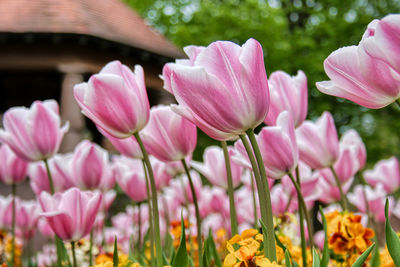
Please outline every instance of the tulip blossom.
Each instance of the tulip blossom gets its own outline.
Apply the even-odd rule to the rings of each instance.
[[[266,119],[263,121],[268,125],[272,126],[276,124],[277,119],[280,113],[284,111],[288,111],[293,119],[295,127],[299,127],[305,119],[307,115],[308,104],[307,97],[308,96],[307,79],[303,71],[298,71],[297,75],[293,77],[282,71],[276,71],[271,74],[268,81],[270,94],[270,107]]]
[[[22,233],[23,237],[28,239],[32,237],[35,232],[37,223],[39,218],[40,208],[37,202],[35,201],[18,201],[16,207],[16,225],[18,229]]]
[[[344,133],[340,139],[339,147],[340,147],[341,154],[343,150],[350,149],[355,150],[356,158],[358,159],[359,169],[360,169],[364,168],[366,161],[366,149],[365,145],[356,130],[350,129]]]
[[[337,201],[341,199],[340,191],[338,187],[334,177],[330,169],[324,169],[315,171],[313,175],[317,176],[318,182],[317,187],[322,192],[319,195],[319,200],[324,203],[331,203]],[[349,190],[354,179],[354,177],[350,175],[343,183],[343,176],[341,185],[343,192],[346,194]]]
[[[140,172],[130,171],[126,171],[117,176],[117,180],[118,184],[121,188],[132,200],[136,202],[140,202],[144,201],[148,198],[148,194],[146,184],[146,180],[143,171],[139,173]]]
[[[74,182],[75,185],[82,189],[96,189],[106,183],[108,179],[113,179],[112,175],[112,171],[108,159],[108,154],[106,150],[95,144],[87,140],[85,140],[78,144],[74,151],[73,156],[71,160],[71,165]]]
[[[193,198],[188,179],[186,174],[182,174],[175,179],[171,181],[170,186],[175,192],[175,195],[181,204],[188,203],[193,203]],[[199,199],[201,199],[201,195],[202,185],[201,179],[198,173],[194,171],[190,171],[190,174],[192,178],[195,191],[196,195]]]
[[[360,45],[364,48],[367,53],[371,56],[381,60],[392,67],[397,73],[400,73],[400,14],[392,14],[387,16],[380,20],[375,20],[371,23],[373,28],[372,32],[369,28],[370,33],[364,36],[362,41]]]
[[[296,130],[297,145],[298,145],[301,160],[314,169],[319,169],[331,166],[337,159],[339,152],[339,142],[333,118],[329,112],[324,112],[321,117],[318,118],[316,122],[306,121]]]
[[[220,141],[236,139],[238,135],[243,134],[249,129],[253,129],[264,121],[268,111],[269,101],[268,83],[264,63],[262,46],[255,39],[249,39],[242,47],[231,42],[225,41],[214,42],[207,47],[197,49],[193,47],[184,50],[189,55],[189,60],[166,64],[163,69],[164,87],[174,95],[179,105],[175,105],[171,108],[179,114],[190,120],[209,136]]]
[[[204,163],[192,161],[191,165],[202,174],[205,176],[210,183],[216,186],[226,189],[228,188],[227,181],[227,176],[224,155],[222,148],[215,146],[211,146],[206,148],[203,155]],[[231,169],[233,185],[235,187],[239,185],[243,168],[231,160]],[[231,159],[234,152],[230,146],[228,150]]]
[[[52,157],[58,150],[64,135],[68,131],[69,124],[67,123],[60,129],[60,123],[59,108],[56,100],[47,100],[45,101],[35,101],[30,108],[22,107],[13,107],[6,111],[3,121],[4,129],[0,129],[0,141],[6,143],[18,156],[27,161],[39,161]]]
[[[368,186],[356,185],[353,193],[349,193],[348,196],[350,203],[357,207],[360,212],[365,213],[367,212],[366,202],[368,202],[368,209],[370,213],[375,219],[378,222],[385,222],[385,206],[386,198],[388,197],[386,192],[384,189],[382,184],[378,184],[374,190]],[[393,197],[389,197],[389,203],[393,206],[394,201]]]
[[[174,161],[179,161],[192,154],[196,146],[197,138],[197,132],[196,127],[193,123],[181,116],[175,113],[167,106],[160,105],[151,108],[149,122],[141,133],[141,137],[147,150],[154,156],[160,160],[167,162]]]
[[[0,229],[9,228],[11,228],[12,216],[12,208],[13,198],[10,194],[6,197],[0,195]],[[16,201],[18,201],[17,198]]]
[[[317,83],[317,87],[321,92],[339,97],[345,98],[365,107],[374,109],[381,108],[390,104],[400,98],[400,81],[398,77],[400,73],[400,58],[397,53],[400,49],[398,36],[400,32],[399,21],[400,15],[389,15],[380,21],[376,21],[371,22],[359,45],[340,48],[329,55],[324,62],[324,68],[328,76],[331,80]]]
[[[285,192],[282,185],[280,184],[276,184],[278,185],[273,186],[271,190],[272,211],[275,216],[279,216],[284,214],[287,210],[288,212],[289,205],[291,201],[297,201],[297,199],[292,198],[287,194]]]
[[[393,156],[391,158],[377,162],[372,170],[368,170],[363,173],[364,177],[368,183],[375,187],[379,183],[381,183],[388,194],[394,193],[395,191],[399,189],[400,185],[400,166],[399,162],[397,158]]]
[[[36,195],[40,195],[41,191],[51,192],[47,171],[44,162],[36,162],[29,165],[28,171],[28,175],[30,178],[30,185],[33,191]],[[59,173],[55,171],[54,162],[52,158],[49,162],[50,171],[52,175],[55,192],[63,191],[71,187],[71,183],[69,180],[65,180],[62,175],[58,175]]]
[[[149,104],[145,85],[143,68],[136,64],[134,73],[126,66],[117,61],[114,61],[109,63],[97,74],[91,76],[88,82],[75,85],[74,90],[74,95],[83,113],[97,125],[109,134],[117,138],[126,138],[131,136],[141,130],[147,123],[149,116]]]
[[[98,129],[111,143],[118,152],[127,157],[142,159],[143,155],[140,148],[138,143],[135,137],[133,136],[123,139],[116,138],[109,134],[101,128],[99,126]]]
[[[52,196],[46,192],[42,192],[39,197],[39,202],[43,211],[42,215],[46,218],[50,226],[57,236],[66,241],[77,241],[83,237],[90,233],[92,227],[95,221],[96,215],[102,203],[102,198],[100,193],[85,192],[81,191],[77,188],[72,188],[62,193],[57,193]]]
[[[258,142],[268,177],[275,179],[280,179],[286,174],[294,170],[297,165],[299,154],[296,141],[294,125],[289,113],[285,111],[278,116],[276,126],[272,126],[264,127],[257,136],[257,142]]]
[[[28,162],[18,157],[12,150],[8,145],[4,144],[0,146],[0,181],[6,184],[16,184],[20,183],[25,180],[27,172],[28,166]]]

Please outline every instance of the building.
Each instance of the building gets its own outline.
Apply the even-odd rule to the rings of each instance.
[[[142,65],[145,71],[147,87],[151,104],[163,102],[171,102],[171,96],[162,90],[162,82],[159,78],[164,63],[183,56],[183,53],[158,33],[146,24],[144,20],[129,7],[120,0],[1,0],[0,5],[0,114],[13,106],[29,106],[34,100],[55,99],[60,103],[62,119],[70,121],[70,129],[63,142],[61,151],[71,151],[93,125],[81,115],[80,111],[73,97],[72,90],[74,84],[87,80],[90,74],[97,73],[107,62],[117,59],[132,68],[136,64]]]

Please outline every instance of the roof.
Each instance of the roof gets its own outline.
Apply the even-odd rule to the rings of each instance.
[[[183,56],[182,51],[177,48],[172,44],[162,35],[149,26],[134,10],[119,0],[0,0],[0,32],[23,33],[57,33],[80,34],[88,35],[98,37],[117,42],[164,56],[174,58]]]

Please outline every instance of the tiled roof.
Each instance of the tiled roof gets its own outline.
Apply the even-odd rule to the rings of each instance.
[[[82,34],[98,37],[117,42],[168,57],[182,57],[182,52],[169,42],[167,41],[165,37],[147,25],[145,21],[133,10],[120,0],[0,0],[0,32],[23,33],[31,32],[46,33],[59,33]]]

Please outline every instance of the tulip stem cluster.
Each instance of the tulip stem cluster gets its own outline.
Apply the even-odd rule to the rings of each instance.
[[[149,158],[148,154],[142,141],[138,133],[134,133],[134,137],[135,137],[138,143],[143,154],[143,159],[145,163],[147,171],[149,177],[151,192],[152,206],[153,228],[153,232],[155,244],[156,251],[157,267],[163,267],[163,261],[161,241],[160,231],[160,227],[158,213],[157,191],[156,188],[155,180],[151,164]]]
[[[330,166],[330,169],[333,175],[338,188],[340,193],[340,204],[343,210],[344,211],[348,209],[347,204],[347,199],[345,194],[341,185],[341,183],[338,177],[336,172],[332,166]]]
[[[49,166],[48,161],[49,160],[45,159],[43,161],[45,165],[48,177],[49,184],[50,190],[50,192],[52,195],[56,192],[55,191],[54,185],[51,173]]]
[[[75,251],[75,241],[71,241],[72,259],[73,257],[73,267],[77,267],[78,266],[77,263]]]
[[[181,161],[187,175],[193,199],[193,204],[194,202],[196,220],[197,234],[198,252],[199,262],[199,266],[202,267],[203,265],[202,248],[201,227],[201,221],[197,197],[195,189],[191,175],[188,167],[184,158]]]
[[[246,131],[248,137],[253,147],[251,147],[245,135],[239,135],[242,141],[247,153],[255,176],[256,182],[257,187],[259,195],[259,201],[261,213],[261,218],[266,225],[268,233],[263,232],[264,240],[264,253],[268,259],[272,261],[276,261],[276,254],[274,226],[273,221],[271,201],[270,196],[269,189],[267,185],[267,179],[265,169],[257,143],[255,139],[254,133],[252,129]],[[263,175],[259,174],[263,171]],[[257,158],[257,163],[255,158],[255,157]]]
[[[225,162],[227,177],[228,192],[229,202],[230,212],[231,232],[232,236],[238,234],[238,225],[236,212],[235,208],[234,193],[233,181],[230,161],[229,154],[226,141],[221,141],[221,144],[223,149]]]

